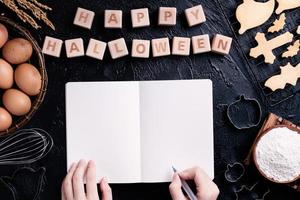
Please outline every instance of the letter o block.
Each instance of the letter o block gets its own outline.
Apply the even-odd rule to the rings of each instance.
[[[148,40],[143,40],[133,39],[132,44],[132,54],[131,52],[132,57],[145,58],[149,58],[150,48],[150,41]]]

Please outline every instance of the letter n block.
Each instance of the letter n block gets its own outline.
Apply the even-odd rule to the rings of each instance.
[[[225,55],[229,54],[230,48],[231,48],[232,38],[230,37],[225,36],[220,34],[216,34],[213,39],[212,44],[212,51],[219,54]]]

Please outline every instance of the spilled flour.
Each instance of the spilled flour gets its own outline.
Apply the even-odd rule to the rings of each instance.
[[[300,175],[300,134],[287,128],[281,127],[283,128],[277,128],[270,130],[266,135],[262,136],[257,145],[255,152],[257,163],[261,171],[269,178],[279,182],[288,182],[293,180]]]

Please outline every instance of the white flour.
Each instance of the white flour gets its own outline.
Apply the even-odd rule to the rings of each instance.
[[[257,144],[255,153],[260,170],[269,178],[279,182],[286,182],[290,181],[294,179],[300,175],[300,134],[287,128],[277,128],[273,129],[263,136]]]

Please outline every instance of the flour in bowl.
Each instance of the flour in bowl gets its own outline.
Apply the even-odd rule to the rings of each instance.
[[[263,136],[262,136],[257,144],[255,151],[256,161],[259,168],[264,175],[270,179],[274,180],[278,182],[289,182],[293,180],[300,175],[300,134],[296,132],[284,127],[276,128],[271,130]]]

